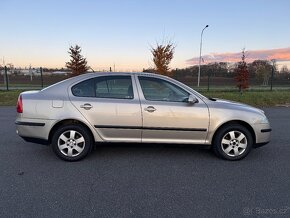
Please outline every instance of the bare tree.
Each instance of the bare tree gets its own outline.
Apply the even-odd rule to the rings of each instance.
[[[165,44],[161,44],[157,43],[155,48],[151,47],[151,52],[153,56],[153,60],[155,67],[155,69],[154,69],[157,73],[168,76],[172,76],[172,72],[170,70],[169,66],[172,59],[173,59],[175,47],[173,43],[171,42],[169,42]]]
[[[289,74],[290,72],[290,71],[287,66],[288,65],[283,65],[280,70],[280,73],[285,74]]]
[[[66,67],[72,71],[73,76],[79,75],[86,72],[87,71],[91,68],[87,65],[86,57],[85,59],[81,54],[81,47],[77,45],[73,46],[75,47],[71,46],[69,49],[68,53],[69,53],[71,58],[69,62],[66,62]]]
[[[267,60],[255,60],[251,65],[251,67],[253,71],[256,75],[256,78],[259,83],[264,86],[268,86],[269,85],[269,81],[271,76],[272,68],[272,64]]]

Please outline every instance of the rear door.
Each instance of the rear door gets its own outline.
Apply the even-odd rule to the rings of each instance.
[[[100,76],[86,80],[72,86],[70,96],[71,102],[90,123],[105,141],[113,141],[120,142],[124,141],[141,142],[141,131],[142,123],[140,103],[135,83],[131,75],[108,75],[106,76]]]
[[[207,105],[200,99],[196,104],[190,104],[186,102],[190,93],[172,82],[171,81],[155,77],[145,76],[136,76],[137,78],[140,98],[143,117],[143,121],[142,142],[183,143],[204,144],[207,135],[209,123],[209,114]]]

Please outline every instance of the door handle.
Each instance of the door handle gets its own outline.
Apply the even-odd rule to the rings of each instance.
[[[144,109],[146,111],[151,113],[157,110],[152,106],[148,106],[148,107]]]
[[[90,110],[93,106],[91,104],[87,103],[85,103],[85,104],[80,106],[80,108],[82,108],[86,110]]]

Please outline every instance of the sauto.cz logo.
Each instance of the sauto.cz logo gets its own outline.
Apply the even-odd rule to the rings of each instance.
[[[287,215],[285,214],[290,213],[290,207],[288,206],[284,206],[286,207],[276,208],[265,208],[257,207],[251,208],[247,207],[243,208],[243,215],[247,216],[256,215]]]
[[[246,208],[243,208],[243,214],[247,216],[248,215],[252,215],[253,214],[252,211],[253,209],[248,207],[244,207]]]

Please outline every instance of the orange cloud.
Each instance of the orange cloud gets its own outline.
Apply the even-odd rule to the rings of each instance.
[[[290,47],[286,47],[288,48],[275,49],[263,50],[252,50],[246,51],[246,61],[249,62],[253,62],[253,61],[258,59],[263,60],[270,60],[274,59],[277,61],[290,61]],[[237,62],[241,60],[241,52],[237,52],[239,53],[210,53],[212,54],[202,56],[202,58],[205,63],[218,62]],[[194,57],[194,58],[187,60],[186,63],[190,65],[195,65],[199,63],[199,57]]]

